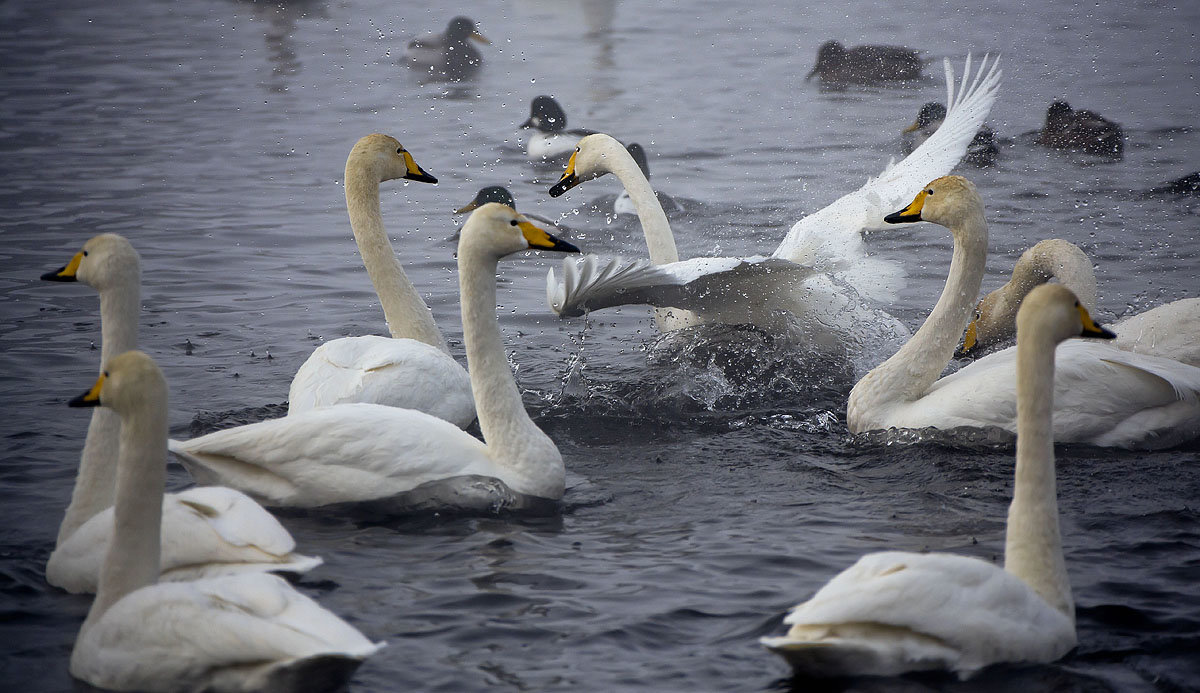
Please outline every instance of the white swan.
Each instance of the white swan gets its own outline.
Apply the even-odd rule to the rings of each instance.
[[[1009,281],[980,300],[976,308],[975,317],[968,326],[958,356],[974,353],[1011,338],[1015,330],[1015,316],[1023,298],[1036,286],[1053,279],[1072,289],[1084,305],[1094,310],[1097,302],[1097,284],[1092,262],[1080,248],[1063,239],[1045,239],[1023,252],[1015,264]],[[1119,349],[1169,358],[1195,366],[1200,366],[1200,298],[1188,298],[1171,302],[1123,319],[1112,326],[1118,337],[1112,344]]]
[[[244,494],[229,488],[202,487],[164,495],[160,568],[163,580],[188,580],[210,575],[261,571],[305,572],[322,563],[320,558],[297,555],[293,538],[275,518]],[[56,545],[45,568],[48,583],[72,593],[95,593],[101,568],[113,535],[113,501],[120,420],[112,411],[98,407],[93,414],[81,455],[74,492],[59,529]],[[101,302],[101,364],[112,355],[136,348],[140,291],[140,258],[128,240],[116,234],[101,234],[90,239],[65,267],[41,276],[51,281],[84,283],[99,291]]]
[[[359,139],[348,156],[345,171],[345,195],[351,226],[363,261],[380,301],[392,338],[376,336],[349,337],[332,340],[318,347],[298,370],[289,389],[289,416],[323,406],[352,402],[366,402],[419,410],[466,428],[476,417],[468,373],[450,356],[432,314],[411,283],[397,259],[383,225],[379,191],[381,181],[404,179],[436,183],[436,179],[423,171],[398,141],[384,134],[371,134]]]
[[[1017,386],[1018,432],[1014,489],[1007,522],[1004,569],[981,559],[946,554],[891,551],[869,554],[831,580],[809,600],[793,608],[784,621],[792,627],[784,637],[762,637],[761,643],[787,660],[798,673],[821,676],[895,675],[914,670],[951,670],[964,679],[989,664],[1004,662],[1048,662],[1058,659],[1075,646],[1074,608],[1059,530],[1051,423],[1056,344],[1074,336],[1113,337],[1112,333],[1097,326],[1068,289],[1055,285],[1040,288],[1031,294],[1019,314]]]
[[[496,271],[499,258],[528,248],[579,252],[574,246],[554,238],[508,207],[492,202],[474,211],[463,228],[458,248],[458,260],[464,334],[473,391],[485,444],[447,422],[419,411],[362,403],[331,406],[273,420],[223,430],[183,442],[171,441],[170,448],[197,479],[217,481],[243,490],[269,505],[308,506],[393,498],[426,483],[467,476],[496,478],[517,493],[557,501],[564,491],[564,470],[561,455],[551,440],[527,416],[508,364],[496,314]]]
[[[548,295],[552,308],[561,315],[573,315],[592,308],[644,301],[658,307],[658,325],[664,331],[702,322],[749,322],[782,310],[793,314],[816,332],[812,336],[836,344],[865,327],[904,337],[909,333],[899,321],[854,299],[841,285],[849,285],[861,299],[884,301],[892,299],[903,280],[899,265],[867,256],[860,232],[880,227],[883,214],[906,201],[914,187],[953,169],[996,99],[1001,74],[995,62],[986,70],[987,56],[974,75],[968,55],[961,87],[956,95],[954,77],[949,61],[945,62],[949,111],[943,126],[909,156],[857,190],[797,222],[771,256],[772,261],[785,260],[812,270],[798,285],[794,273],[781,273],[782,282],[774,282],[761,256],[714,263],[708,258],[679,262],[670,226],[648,183],[626,151],[612,138],[597,134],[581,140],[560,181],[549,192],[555,197],[580,183],[611,172],[618,176],[637,208],[652,263],[661,266],[648,275],[633,267],[600,273],[583,268],[559,285],[552,272],[548,277]],[[700,291],[654,290],[656,280],[675,287],[701,279],[706,286]],[[743,307],[748,303],[758,308],[748,321]],[[692,297],[701,301],[680,303]]]
[[[261,573],[210,578],[189,582],[158,583],[162,491],[164,486],[167,431],[167,385],[159,368],[142,352],[132,351],[110,358],[92,390],[69,402],[73,406],[101,406],[113,409],[121,419],[113,539],[103,565],[97,594],[71,653],[70,674],[100,688],[130,691],[231,691],[335,689],[362,661],[381,647],[278,577]]]
[[[892,428],[942,428],[995,426],[1016,433],[1015,350],[999,351],[939,380],[968,321],[982,280],[987,250],[987,231],[982,202],[972,183],[958,176],[947,176],[932,181],[907,208],[886,217],[889,222],[929,221],[949,227],[954,239],[953,257],[943,293],[920,329],[896,354],[862,378],[851,391],[847,407],[847,422],[851,432]],[[1108,344],[1082,341],[1062,345],[1057,351],[1055,372],[1054,439],[1060,442],[1082,442],[1101,446],[1152,448],[1172,446],[1200,435],[1200,369],[1163,358],[1121,351]]]

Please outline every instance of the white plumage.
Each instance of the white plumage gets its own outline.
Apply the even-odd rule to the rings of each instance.
[[[458,256],[465,343],[471,368],[472,388],[486,445],[450,423],[423,412],[367,403],[352,403],[319,408],[278,419],[222,430],[186,441],[170,441],[170,449],[197,479],[234,486],[271,505],[313,507],[327,504],[388,499],[430,482],[468,476],[498,478],[515,493],[555,500],[562,496],[565,474],[560,453],[550,439],[528,418],[509,366],[496,314],[496,273],[499,257],[530,248],[576,251],[573,246],[553,238],[508,207],[491,202],[475,210],[462,230]]]
[[[215,487],[198,487],[163,496],[163,507],[160,567],[162,581],[183,581],[220,575],[265,571],[303,573],[322,564],[322,559],[295,553],[296,544],[289,532],[267,511],[245,494],[229,488]],[[61,542],[51,554],[46,567],[47,582],[72,593],[94,593],[97,588],[99,573],[113,536],[113,511],[111,507],[93,516]]]
[[[295,553],[295,542],[285,528],[272,516],[244,494],[228,488],[195,488],[162,497],[160,572],[162,580],[188,580],[203,576],[248,572],[277,571],[301,573],[321,564],[321,559]],[[102,408],[95,410],[84,445],[71,504],[64,515],[55,548],[46,565],[46,582],[73,593],[93,593],[97,590],[100,568],[114,536],[113,504],[120,423],[115,413]],[[113,355],[136,348],[140,289],[140,256],[127,240],[117,234],[102,234],[90,239],[66,267],[42,277],[54,281],[81,281],[98,290],[101,296],[101,364]]]
[[[829,581],[815,595],[789,612],[783,623],[792,627],[786,636],[761,638],[762,644],[788,661],[798,672],[831,675],[897,675],[908,671],[949,670],[965,677],[992,663],[1055,661],[1076,645],[1073,618],[1051,606],[1022,580],[991,563],[969,557],[938,553],[922,554],[892,551],[868,554]]]
[[[939,379],[969,319],[982,278],[987,252],[987,228],[981,199],[971,183],[954,175],[931,181],[907,208],[887,218],[900,221],[927,220],[949,227],[954,238],[954,254],[944,292],[920,329],[896,354],[862,378],[851,391],[847,405],[847,423],[852,432],[892,428],[941,428],[997,426],[1009,431],[1017,430],[1017,399],[1014,385],[1015,351],[1011,349],[992,354],[951,375]],[[1132,448],[1158,448],[1172,446],[1200,435],[1200,368],[1163,358],[1127,352],[1106,343],[1084,342],[1060,346],[1056,357],[1053,429],[1055,441]]]
[[[190,582],[159,582],[161,499],[164,482],[167,433],[167,386],[161,372],[149,356],[133,350],[109,359],[93,389],[69,403],[73,406],[103,406],[119,413],[121,425],[112,540],[101,570],[97,594],[71,653],[70,672],[93,686],[122,691],[195,691],[336,690],[343,685],[358,665],[381,647],[277,577],[260,573],[209,578]]]
[[[893,551],[869,554],[831,580],[810,599],[794,607],[784,619],[790,630],[785,636],[761,638],[762,644],[788,661],[798,674],[819,676],[892,675],[925,670],[950,670],[964,679],[990,664],[1048,662],[1062,657],[1075,646],[1074,607],[1059,531],[1051,418],[1058,403],[1054,399],[1055,348],[1066,339],[1082,335],[1111,338],[1115,335],[1096,325],[1072,293],[1058,284],[1037,288],[1021,309],[1017,378],[1018,434],[1013,496],[1007,518],[1004,568],[975,558],[943,554],[923,554]],[[940,197],[951,190],[935,181],[931,186]],[[1095,373],[1101,381],[1109,374]]]
[[[277,576],[256,574],[174,583],[160,583],[138,589],[114,604],[99,620],[80,633],[71,657],[71,674],[100,688],[127,691],[195,691],[336,690],[366,658],[383,648]]]
[[[313,352],[296,373],[289,389],[289,416],[319,407],[351,402],[364,402],[420,410],[465,428],[476,418],[469,377],[464,368],[448,355],[444,340],[428,308],[411,283],[395,255],[383,225],[379,196],[379,184],[386,180],[405,179],[436,183],[436,179],[424,172],[397,140],[379,133],[361,137],[348,156],[345,171],[347,210],[360,254],[380,300],[392,338],[373,336],[347,337],[328,341]]]
[[[794,225],[771,257],[803,266],[810,276],[797,286],[792,273],[730,274],[729,264],[710,257],[705,265],[677,264],[678,258],[667,218],[644,177],[616,141],[599,134],[584,139],[552,195],[609,171],[618,174],[638,209],[652,262],[664,267],[662,290],[657,291],[647,275],[636,293],[619,283],[584,284],[599,275],[580,271],[564,277],[562,289],[550,289],[552,308],[561,315],[577,314],[589,308],[646,302],[658,308],[660,328],[671,329],[699,322],[775,322],[775,311],[786,310],[796,316],[818,342],[837,343],[854,337],[857,331],[877,332],[880,339],[893,334],[906,337],[908,332],[899,321],[863,302],[892,300],[903,282],[903,271],[898,264],[867,256],[860,232],[881,227],[883,215],[909,197],[913,189],[935,176],[949,172],[961,158],[976,129],[983,122],[995,100],[1002,74],[994,61],[985,72],[987,57],[973,75],[969,55],[961,87],[956,94],[953,68],[945,61],[949,110],[945,124],[901,163],[889,165],[879,176]],[[698,293],[677,291],[683,277],[691,277],[701,267],[723,275],[708,282],[703,300],[681,305],[681,299],[696,298]],[[763,258],[730,259],[740,268],[761,266]],[[665,322],[661,308],[692,311]],[[769,309],[747,316],[743,309],[747,301]],[[548,283],[557,281],[551,272]]]

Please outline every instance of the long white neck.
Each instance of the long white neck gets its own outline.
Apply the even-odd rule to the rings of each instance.
[[[679,262],[679,257],[672,231],[664,210],[648,180],[627,150],[614,141],[606,150],[605,159],[608,170],[620,180],[636,210],[644,235],[651,263],[657,265]],[[655,309],[655,315],[659,330],[665,332],[698,324],[702,321],[693,312],[676,309]]]
[[[463,325],[468,367],[479,423],[490,455],[495,463],[504,465],[530,481],[529,487],[517,491],[556,499],[561,496],[564,484],[561,456],[553,442],[529,419],[509,365],[497,317],[496,286],[497,258],[484,250],[460,244],[458,261]]]
[[[447,351],[447,347],[428,307],[423,301],[404,271],[387,236],[382,220],[378,176],[352,159],[347,164],[345,175],[345,191],[347,207],[354,236],[364,263],[380,301],[392,338],[411,338]]]
[[[952,227],[954,242],[953,256],[947,280],[939,300],[917,333],[893,356],[865,376],[852,390],[848,404],[848,421],[851,431],[855,433],[879,427],[873,424],[872,412],[880,412],[887,403],[902,403],[917,400],[924,395],[945,369],[970,318],[978,296],[985,268],[987,247],[987,226],[981,208],[965,215],[957,227]]]
[[[139,410],[123,417],[120,435],[120,450],[117,467],[113,538],[101,569],[96,597],[84,625],[84,629],[101,617],[109,607],[134,590],[154,583],[158,580],[160,561],[160,532],[167,452],[167,408],[165,390],[148,397]]]
[[[71,501],[66,510],[57,535],[56,546],[65,541],[86,521],[114,503],[115,471],[120,423],[119,417],[108,408],[98,407],[93,411],[83,448]],[[137,272],[131,272],[122,282],[100,291],[101,338],[100,372],[111,357],[136,348],[140,305],[140,277]]]
[[[1024,252],[1015,265],[1011,278],[1005,288],[1020,298],[1009,303],[1015,306],[1035,287],[1054,278],[1072,290],[1087,309],[1094,310],[1097,302],[1097,282],[1091,261],[1078,247],[1062,239],[1046,239]],[[1015,309],[1011,319],[1015,321]]]
[[[1033,334],[1019,333],[1017,352],[1017,431],[1016,466],[1013,499],[1008,512],[1004,569],[1021,579],[1049,603],[1074,619],[1074,608],[1066,567],[1062,552],[1056,496],[1056,482],[1052,424],[1055,342],[1049,334],[1034,329]]]

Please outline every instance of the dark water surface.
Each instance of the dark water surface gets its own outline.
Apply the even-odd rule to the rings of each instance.
[[[346,153],[357,138],[374,130],[396,135],[441,184],[385,185],[384,219],[412,279],[426,294],[458,357],[462,354],[450,213],[488,184],[507,184],[522,210],[565,218],[584,250],[630,256],[645,253],[636,221],[571,209],[620,190],[613,178],[586,184],[555,201],[544,194],[558,172],[525,163],[518,125],[536,94],[553,93],[565,104],[571,123],[646,145],[656,187],[691,204],[673,223],[683,256],[761,252],[774,247],[794,221],[849,191],[899,153],[899,133],[925,101],[943,99],[940,75],[914,87],[831,92],[803,80],[821,41],[904,43],[936,57],[1001,51],[1006,81],[988,124],[1011,141],[993,170],[963,169],[985,196],[993,238],[986,289],[1000,284],[1016,256],[1039,238],[1059,236],[1081,245],[1097,263],[1103,320],[1200,292],[1200,199],[1142,192],[1200,168],[1199,4],[1150,2],[969,5],[945,2],[733,3],[501,2],[470,11],[492,42],[481,77],[466,86],[424,85],[396,62],[406,41],[463,11],[431,2],[15,2],[0,3],[0,284],[0,393],[4,462],[0,469],[0,676],[6,690],[68,691],[68,653],[90,600],[47,588],[42,571],[69,495],[87,418],[64,403],[91,384],[98,364],[98,300],[88,287],[37,282],[100,231],[124,233],[143,254],[142,344],[170,378],[173,434],[187,438],[198,415],[207,427],[277,415],[296,367],[325,338],[385,331],[382,317],[350,234],[340,182]],[[1002,550],[1013,451],[993,442],[891,446],[848,439],[843,409],[854,371],[742,333],[716,332],[702,338],[756,345],[751,358],[710,357],[657,343],[646,309],[627,309],[562,323],[547,310],[542,282],[552,259],[530,255],[501,264],[500,315],[528,408],[565,454],[569,487],[559,515],[544,519],[419,519],[372,525],[310,512],[282,515],[303,551],[326,559],[299,587],[388,647],[361,667],[352,690],[784,690],[789,669],[755,642],[781,630],[781,614],[863,553],[880,549],[945,550],[995,559]],[[995,668],[965,684],[939,677],[852,682],[856,690],[1200,690],[1200,460],[1195,448],[1150,454],[1075,448],[1059,451],[1059,488],[1066,555],[1078,608],[1079,648],[1053,666]],[[905,262],[911,281],[891,311],[915,328],[936,299],[949,264],[949,233],[921,225],[870,237],[871,250]],[[1058,96],[1120,122],[1127,131],[1126,158],[1117,162],[1033,149],[1019,135],[1040,126],[1047,104]],[[172,466],[171,485],[186,486],[187,474]]]

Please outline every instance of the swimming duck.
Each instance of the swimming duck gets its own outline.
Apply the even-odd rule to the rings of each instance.
[[[1171,181],[1164,185],[1153,188],[1147,192],[1151,195],[1196,195],[1200,194],[1200,170],[1186,175]]]
[[[625,147],[641,170],[646,179],[650,178],[647,155],[644,148],[639,143],[631,143]],[[637,211],[627,191],[623,188],[614,201],[613,206],[613,214],[621,214],[636,215]],[[677,213],[683,211],[683,207],[675,200],[661,191],[655,191],[656,197],[666,213]]]
[[[185,441],[170,441],[169,449],[197,479],[214,480],[238,488],[272,506],[313,507],[339,503],[394,504],[402,512],[411,508],[409,493],[429,483],[483,476],[516,494],[557,502],[563,495],[565,478],[562,456],[552,440],[538,428],[526,412],[506,354],[497,314],[496,294],[498,263],[502,257],[529,250],[580,252],[574,246],[547,233],[509,207],[490,202],[474,210],[464,226],[457,253],[464,338],[473,393],[484,442],[445,421],[419,411],[364,403],[341,404],[219,431]]]
[[[922,63],[917,51],[903,47],[876,45],[867,45],[847,48],[835,39],[820,45],[816,63],[806,80],[816,76],[824,83],[833,85],[852,84],[872,84],[882,82],[921,79]]]
[[[943,293],[921,327],[893,356],[862,378],[853,388],[847,402],[847,424],[852,433],[892,428],[915,429],[933,427],[940,429],[997,427],[1013,433],[1017,431],[1015,377],[1016,351],[1010,348],[984,357],[948,376],[939,377],[949,362],[974,308],[985,268],[988,234],[982,201],[973,184],[960,176],[944,176],[929,183],[907,207],[884,218],[889,223],[928,221],[950,228],[954,243],[953,256]],[[1060,346],[1055,355],[1053,425],[1054,441],[1084,443],[1104,447],[1151,449],[1170,447],[1200,437],[1200,369],[1171,359],[1123,351],[1105,343],[1081,340]]]
[[[995,663],[1052,662],[1076,646],[1075,611],[1060,534],[1055,481],[1054,439],[1051,423],[1055,393],[1056,346],[1074,336],[1113,338],[1113,333],[1096,324],[1067,288],[1050,284],[1032,292],[1019,314],[1016,398],[1017,442],[1014,490],[1007,519],[1003,568],[982,559],[951,554],[890,551],[869,554],[835,577],[807,601],[795,606],[783,620],[791,628],[785,636],[761,638],[760,643],[789,662],[796,673],[809,676],[894,675],[923,670],[949,670],[964,679]],[[1104,371],[1093,375],[1103,380]]]
[[[903,130],[904,136],[902,142],[904,154],[908,154],[921,144],[939,128],[947,115],[945,106],[936,102],[929,102],[922,106],[914,123]],[[977,132],[972,140],[968,145],[967,152],[962,161],[981,167],[993,165],[999,152],[995,139],[995,133],[985,124]]]
[[[472,201],[466,205],[454,211],[454,214],[463,214],[473,211],[479,207],[491,202],[502,204],[515,209],[515,202],[510,192],[503,186],[487,186],[480,189]],[[568,234],[569,230],[555,222],[543,216],[523,212],[524,216],[551,231],[557,236]],[[455,242],[459,240],[461,232],[461,226],[450,239]]]
[[[227,487],[198,487],[162,496],[160,580],[175,581],[225,574],[276,571],[300,574],[322,564],[322,559],[296,554],[294,538],[275,518],[245,494]],[[55,547],[46,564],[46,582],[71,593],[95,593],[106,554],[114,539],[114,490],[116,482],[120,418],[108,408],[94,409],[83,447],[71,500],[61,522]],[[58,282],[80,282],[95,289],[100,295],[101,340],[100,367],[112,356],[136,348],[140,299],[140,256],[126,238],[108,232],[89,239],[65,267],[42,275],[43,280]]]
[[[338,690],[364,660],[382,647],[296,589],[280,577],[267,574],[232,575],[185,582],[159,582],[162,506],[166,469],[168,399],[165,378],[153,360],[140,351],[127,351],[108,360],[93,388],[68,403],[73,407],[106,407],[120,416],[112,538],[101,569],[97,593],[72,649],[69,673],[97,688],[126,691],[227,691]]]
[[[1025,251],[1016,262],[1009,281],[980,300],[975,309],[975,317],[968,326],[958,356],[974,354],[1010,338],[1015,332],[1015,318],[1024,297],[1037,286],[1053,279],[1073,290],[1085,307],[1094,309],[1097,302],[1097,284],[1092,262],[1080,247],[1062,239],[1044,239]],[[1200,298],[1184,298],[1124,318],[1112,326],[1119,336],[1111,343],[1118,349],[1168,358],[1194,366],[1200,366]]]
[[[436,80],[458,81],[472,77],[482,67],[482,54],[468,41],[472,40],[485,44],[490,44],[489,40],[478,31],[474,21],[464,16],[459,16],[450,21],[444,33],[430,33],[411,40],[406,48],[405,59],[409,66],[422,71]]]
[[[1049,106],[1044,127],[1038,134],[1036,143],[1045,147],[1056,149],[1079,151],[1091,154],[1120,158],[1123,154],[1123,132],[1119,125],[1091,111],[1073,109],[1066,101],[1056,100]]]
[[[562,107],[553,97],[546,95],[539,95],[532,100],[529,118],[518,127],[525,129],[533,129],[537,130],[528,138],[527,155],[530,160],[537,162],[545,162],[569,155],[574,149],[576,142],[581,138],[596,131],[581,129],[567,129],[567,117]]]

